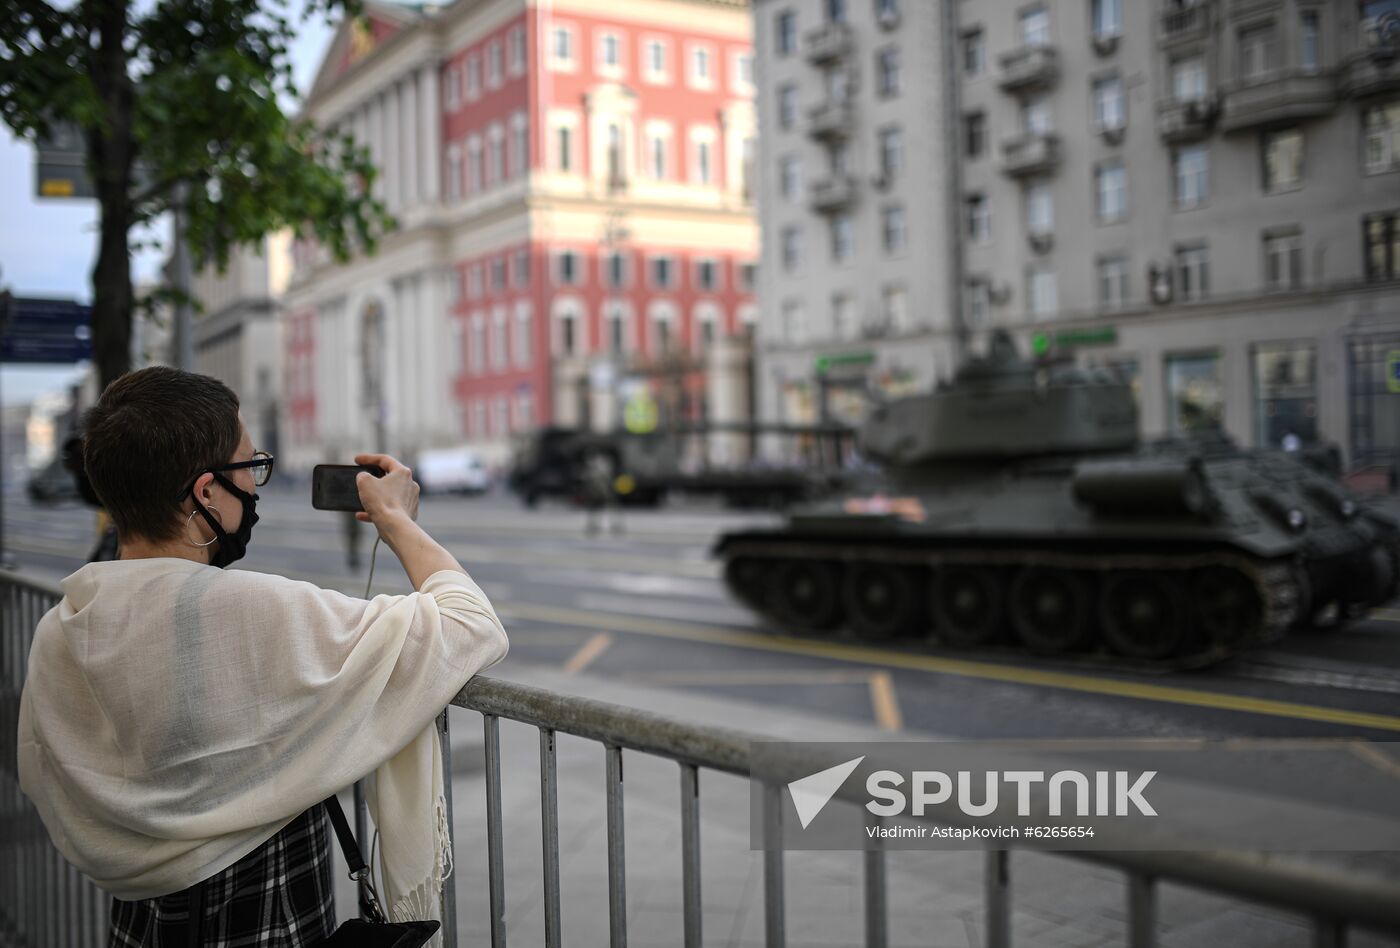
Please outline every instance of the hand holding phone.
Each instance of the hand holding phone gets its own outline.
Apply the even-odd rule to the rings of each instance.
[[[411,470],[392,456],[380,454],[361,454],[354,457],[355,463],[367,466],[382,473],[378,480],[357,475],[357,483],[364,509],[356,515],[359,520],[374,523],[383,532],[385,524],[401,515],[416,521],[420,488],[413,479]]]
[[[312,500],[313,508],[323,510],[363,512],[364,508],[357,482],[358,473],[368,473],[377,478],[383,478],[386,472],[379,467],[367,464],[345,465],[324,464],[313,467]]]

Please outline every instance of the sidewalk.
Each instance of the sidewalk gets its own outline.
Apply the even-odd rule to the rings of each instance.
[[[678,765],[671,762],[624,751],[628,943],[636,947],[680,945],[682,928]],[[1015,945],[1091,947],[1126,944],[1126,880],[1111,870],[1042,854],[1020,852],[1011,858]],[[608,901],[603,747],[595,742],[560,736],[557,744],[562,927],[565,944],[593,948],[608,944]],[[748,784],[742,779],[701,771],[701,854],[705,944],[738,948],[763,946],[762,853],[748,849]],[[982,853],[887,853],[890,946],[974,948],[983,944]],[[615,682],[509,662],[496,676],[564,693],[619,703],[698,723],[757,731],[776,738],[836,741],[914,739],[936,735],[889,732],[767,706],[631,685],[623,693]],[[543,944],[538,731],[532,727],[501,721],[507,927],[510,945]],[[795,852],[785,858],[787,943],[794,948],[833,948],[864,944],[862,856],[858,853]],[[489,945],[484,780],[480,715],[453,710],[456,883],[461,946]],[[1312,938],[1302,920],[1240,902],[1164,885],[1159,898],[1159,944],[1166,946],[1307,946]],[[342,915],[354,904],[350,883],[338,882]],[[1354,932],[1352,946],[1396,944]]]

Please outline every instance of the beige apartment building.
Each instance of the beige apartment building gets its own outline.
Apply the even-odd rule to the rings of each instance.
[[[960,322],[977,340],[993,327],[1009,327],[1031,350],[1072,354],[1083,363],[1116,366],[1136,382],[1146,435],[1176,434],[1218,424],[1244,444],[1278,444],[1287,436],[1338,442],[1355,461],[1392,459],[1400,441],[1400,83],[1400,3],[1395,0],[1042,0],[1035,2],[868,0],[765,0],[756,5],[764,175],[781,174],[783,144],[767,134],[786,71],[773,63],[773,26],[788,13],[803,20],[809,43],[843,20],[856,37],[850,69],[878,84],[881,50],[898,42],[903,75],[950,76],[948,83],[912,86],[897,101],[907,124],[953,113],[935,132],[956,149],[956,160],[942,164],[940,142],[921,141],[905,188],[923,199],[906,215],[910,250],[901,265],[889,260],[853,269],[844,284],[857,293],[897,276],[956,285],[927,288],[918,299],[956,299],[900,340],[907,360],[931,359],[936,374]],[[823,223],[810,189],[804,212],[764,209],[764,365],[791,363],[799,344],[781,332],[784,300],[808,282],[775,264],[785,227]],[[866,383],[878,382],[881,340],[831,338],[807,355],[813,387],[836,361],[871,367]],[[878,156],[880,127],[898,119],[859,111],[847,135],[853,155]],[[951,252],[914,251],[913,234],[952,226]],[[957,189],[952,218],[936,202],[948,185]],[[863,203],[880,207],[889,199],[862,182]],[[863,25],[883,20],[896,24],[882,35]],[[835,269],[819,254],[815,269]],[[848,292],[838,281],[823,293]]]

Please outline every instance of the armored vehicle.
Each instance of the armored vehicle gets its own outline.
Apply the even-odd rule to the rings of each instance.
[[[1396,522],[1349,493],[1319,456],[1241,449],[1220,436],[1141,444],[1131,387],[1111,372],[1024,360],[1007,334],[997,334],[984,355],[970,358],[936,391],[890,402],[874,410],[861,432],[861,449],[880,464],[874,478],[831,500],[796,509],[783,527],[725,534],[715,546],[731,593],[784,629],[828,635],[843,627],[865,639],[913,638],[960,648],[999,646],[1170,667],[1204,663],[1280,636],[1293,625],[1336,623],[1389,599],[1396,593],[1400,536]]]

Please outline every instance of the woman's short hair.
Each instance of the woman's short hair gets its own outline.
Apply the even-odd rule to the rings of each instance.
[[[109,385],[87,417],[83,458],[88,477],[122,538],[137,536],[157,543],[176,539],[182,529],[180,492],[203,470],[230,462],[241,440],[238,397],[225,384],[211,377],[157,365],[125,374]]]

